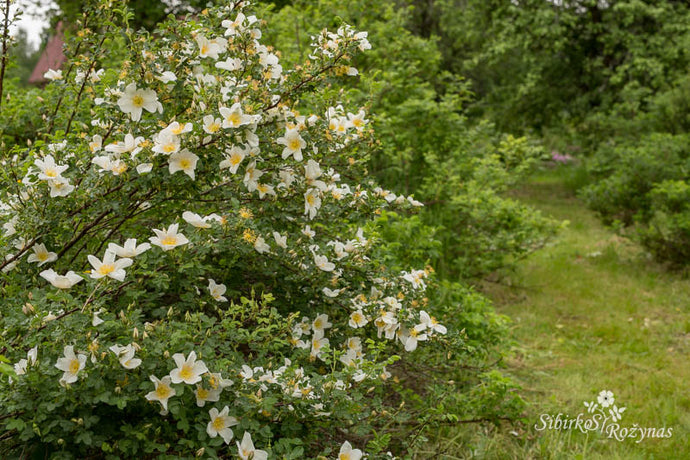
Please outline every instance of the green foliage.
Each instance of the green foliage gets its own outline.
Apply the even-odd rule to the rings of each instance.
[[[555,221],[544,217],[532,208],[504,196],[505,192],[517,183],[536,161],[541,158],[541,149],[528,143],[526,139],[507,136],[495,144],[486,133],[492,134],[490,127],[480,126],[468,132],[467,146],[458,146],[445,157],[430,156],[427,160],[432,174],[424,180],[422,190],[428,205],[424,216],[429,224],[439,228],[438,235],[443,244],[444,256],[438,263],[440,273],[459,275],[467,279],[477,278],[507,265],[540,247],[556,230]]]
[[[677,264],[686,264],[690,256],[690,184],[683,180],[668,180],[654,185],[650,195],[652,214],[647,225],[639,230],[641,241],[658,259],[670,261]]]
[[[669,89],[658,93],[654,98],[651,104],[649,118],[654,129],[661,132],[668,132],[674,134],[679,134],[690,131],[690,76],[684,76]]]
[[[570,123],[580,124],[596,112],[631,118],[645,110],[652,95],[685,74],[688,63],[687,47],[690,42],[690,10],[684,2],[621,0],[606,2],[595,0],[572,2],[549,2],[534,0],[516,2],[443,0],[437,3],[437,32],[442,39],[445,65],[469,77],[478,96],[477,109],[488,115],[503,128],[525,129],[563,126]]]
[[[660,259],[681,263],[687,260],[685,256],[685,244],[687,232],[687,209],[681,204],[687,186],[690,155],[689,138],[686,134],[675,135],[663,133],[656,133],[612,147],[603,146],[590,163],[590,172],[595,182],[582,190],[582,195],[590,207],[599,213],[605,222],[635,227],[633,234],[637,235],[643,245],[649,249]]]
[[[620,145],[602,146],[590,163],[589,169],[596,182],[583,190],[582,195],[593,209],[601,214],[608,223],[617,220],[628,226],[636,221],[647,221],[652,210],[649,193],[656,184],[668,179],[679,179],[684,176],[690,154],[687,135],[651,134],[637,141],[621,142]]]

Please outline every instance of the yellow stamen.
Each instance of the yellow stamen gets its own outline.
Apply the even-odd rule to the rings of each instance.
[[[213,421],[212,423],[213,427],[216,431],[220,431],[224,429],[225,428],[225,424],[224,417],[216,417]]]
[[[160,383],[157,387],[155,391],[156,395],[159,399],[167,399],[170,394],[170,388],[166,385],[162,383]]]
[[[231,124],[233,126],[239,126],[241,122],[241,117],[239,113],[235,112],[233,112],[228,118],[228,120]]]
[[[161,242],[162,245],[168,246],[172,246],[177,244],[177,238],[173,236],[166,236]]]
[[[293,139],[289,141],[288,147],[292,150],[298,150],[301,148],[301,144],[299,140],[300,139]]]
[[[192,366],[188,364],[184,364],[181,369],[180,372],[180,376],[183,380],[187,380],[192,378],[193,374]]]
[[[70,361],[69,366],[69,373],[74,374],[75,374],[79,371],[80,365],[79,361],[76,359],[74,359]]]
[[[111,273],[115,270],[115,268],[113,264],[103,264],[98,268],[98,273],[102,275],[107,275]]]

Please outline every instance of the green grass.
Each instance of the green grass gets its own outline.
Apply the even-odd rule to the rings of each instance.
[[[571,223],[552,243],[520,263],[516,271],[508,275],[498,284],[486,284],[484,291],[495,303],[498,310],[512,318],[513,349],[504,369],[522,386],[521,394],[528,404],[523,423],[518,426],[452,428],[431,439],[428,448],[418,458],[557,459],[690,459],[690,314],[690,282],[679,274],[670,273],[654,262],[635,244],[606,229],[565,187],[562,174],[548,171],[537,175],[515,193],[516,197],[552,216]],[[595,400],[600,390],[614,391],[617,405],[627,407],[621,426],[673,427],[674,433],[670,439],[646,439],[638,443],[633,440],[619,441],[573,431],[536,431],[533,427],[542,413],[575,415],[586,411],[583,402]]]

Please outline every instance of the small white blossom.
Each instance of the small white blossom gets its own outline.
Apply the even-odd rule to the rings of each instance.
[[[14,364],[14,371],[16,375],[25,375],[27,370],[28,364],[28,360],[23,358],[18,361],[18,362]]]
[[[33,246],[34,253],[29,255],[27,259],[29,263],[37,262],[39,267],[46,263],[52,262],[57,260],[57,254],[54,252],[49,252],[43,243],[41,243]]]
[[[221,129],[222,123],[220,118],[216,118],[212,115],[207,115],[203,117],[203,129],[206,133],[211,134],[215,134]]]
[[[310,189],[304,194],[305,200],[305,210],[304,214],[308,215],[310,219],[313,219],[316,215],[321,205],[321,199],[318,194],[318,190],[314,189]]]
[[[240,459],[245,460],[268,460],[268,453],[265,451],[256,449],[254,445],[252,440],[251,435],[248,431],[245,431],[241,444],[239,441],[237,442],[238,452]]]
[[[214,438],[219,435],[222,437],[226,444],[230,443],[233,437],[233,432],[231,428],[239,423],[235,417],[229,416],[229,409],[226,405],[220,413],[216,408],[213,408],[209,411],[210,421],[207,425],[207,430],[206,430],[210,437]]]
[[[310,356],[319,358],[322,351],[325,346],[329,345],[329,340],[324,337],[323,331],[316,331],[312,337],[311,344],[311,349]]]
[[[335,263],[329,262],[327,257],[322,255],[318,255],[314,254],[314,262],[317,268],[323,271],[328,272],[332,272],[335,268]]]
[[[338,296],[340,294],[341,290],[337,289],[333,290],[327,287],[324,287],[322,291],[327,297],[334,298]]]
[[[120,154],[129,153],[133,159],[142,149],[142,143],[144,142],[144,138],[140,136],[134,137],[131,133],[127,133],[125,136],[123,141],[118,141],[107,145],[105,148],[106,151],[120,155]]]
[[[49,80],[50,80],[54,81],[63,79],[62,70],[57,69],[59,70],[48,69],[48,71],[44,73],[43,77]]]
[[[76,382],[78,378],[77,375],[85,366],[87,356],[83,354],[75,355],[73,346],[69,345],[64,347],[64,357],[57,360],[55,367],[63,371],[63,375],[60,380],[61,383],[68,384]]]
[[[92,315],[92,326],[96,327],[105,322],[103,320],[98,316],[100,315],[102,311],[94,311]]]
[[[40,276],[44,278],[48,281],[55,287],[61,289],[68,289],[84,279],[78,275],[74,272],[70,270],[65,275],[61,275],[57,274],[54,270],[50,269],[41,271]]]
[[[282,235],[277,232],[273,232],[273,236],[276,243],[279,247],[286,249],[287,247],[287,236]]]
[[[365,326],[368,322],[368,320],[362,311],[363,310],[358,310],[350,314],[349,325],[353,328],[360,328]]]
[[[118,105],[123,112],[131,116],[132,121],[139,121],[141,117],[142,111],[144,109],[152,113],[158,110],[161,114],[163,109],[158,99],[156,92],[149,89],[138,89],[136,83],[130,83],[125,89],[125,91],[117,102]]]
[[[332,323],[328,322],[328,314],[321,314],[316,317],[311,326],[315,333],[319,332],[323,333],[325,329],[332,327]]]
[[[118,345],[114,345],[109,348],[113,353],[117,356],[120,363],[125,369],[134,369],[139,366],[142,362],[142,360],[134,357],[136,351],[133,345],[130,344],[124,347]]]
[[[227,40],[220,38],[209,40],[202,35],[197,35],[195,39],[199,48],[199,56],[202,58],[211,58],[215,60],[219,59],[219,54],[225,52],[227,44]]]
[[[171,376],[166,376],[159,380],[159,379],[151,374],[150,379],[155,384],[155,389],[147,394],[145,398],[150,401],[159,401],[165,411],[167,411],[167,405],[169,398],[173,397],[176,393],[175,389],[170,386],[171,382]]]
[[[208,389],[199,384],[197,384],[195,392],[196,399],[196,403],[198,407],[204,407],[207,402],[218,402],[222,389]]]
[[[50,186],[50,197],[52,198],[60,196],[65,196],[69,195],[73,190],[74,192],[75,187],[69,183],[69,180],[63,177],[59,177],[48,181],[48,185]]]
[[[188,223],[193,226],[197,228],[211,228],[209,221],[217,220],[214,218],[218,216],[212,215],[202,217],[198,214],[188,211],[182,213],[182,218]]]
[[[115,253],[118,257],[125,258],[133,258],[137,256],[150,249],[151,245],[148,243],[144,243],[137,245],[137,240],[133,238],[127,239],[122,247],[114,243],[108,243],[107,251]]]
[[[170,372],[170,377],[173,384],[181,383],[194,384],[200,382],[202,378],[201,375],[202,375],[209,371],[204,362],[200,360],[196,361],[196,355],[195,351],[191,351],[186,359],[183,354],[177,353],[173,355],[173,359],[178,367]]]
[[[151,172],[153,165],[152,163],[142,163],[136,167],[136,171],[141,175]]]
[[[227,298],[223,296],[228,288],[223,284],[217,284],[213,279],[209,279],[209,283],[208,287],[210,294],[216,301],[223,302],[227,302]]]
[[[229,108],[225,107],[221,107],[219,111],[223,119],[222,128],[236,128],[253,123],[255,120],[254,116],[244,114],[240,103],[235,103]]]
[[[165,130],[156,135],[153,140],[154,141],[154,145],[152,149],[153,152],[158,153],[165,155],[170,155],[175,153],[179,151],[181,146],[181,141],[179,137],[169,131]]]
[[[105,277],[108,277],[119,281],[123,281],[126,275],[124,268],[131,266],[133,262],[132,259],[126,258],[115,260],[116,254],[113,252],[106,250],[102,261],[92,255],[88,255],[87,258],[93,269],[90,274],[91,278],[98,279]]]
[[[220,169],[229,169],[232,174],[236,173],[240,164],[246,156],[246,152],[238,146],[233,146],[232,148],[226,151],[226,156],[224,160],[219,165]]]
[[[181,151],[173,153],[169,158],[169,170],[170,174],[174,174],[175,172],[182,171],[194,180],[195,178],[195,170],[199,157],[186,149],[181,150]]]
[[[338,456],[338,460],[360,460],[363,455],[362,451],[359,449],[353,449],[351,445],[348,441],[345,441],[341,447]]]
[[[302,232],[304,235],[311,239],[315,236],[316,232],[311,229],[309,225],[306,225]]]
[[[173,72],[169,71],[164,71],[159,75],[155,77],[158,80],[164,83],[168,83],[176,81],[177,79],[176,75]]]
[[[422,310],[420,313],[420,322],[428,329],[435,332],[442,334],[446,334],[447,330],[445,326],[441,325],[435,318],[431,316],[426,312]]]
[[[270,251],[270,247],[266,243],[263,237],[260,236],[255,239],[254,246],[255,250],[261,254],[265,253]]]
[[[35,159],[34,164],[39,168],[40,172],[38,176],[38,179],[47,181],[59,179],[62,173],[70,167],[67,165],[60,165],[56,164],[55,160],[52,155],[48,155],[41,159]]]
[[[156,237],[149,237],[151,244],[161,247],[165,251],[175,248],[175,247],[189,243],[189,240],[182,234],[178,232],[179,224],[172,224],[165,230],[152,229],[155,234],[156,232]]]
[[[276,140],[277,143],[285,146],[282,152],[282,158],[286,160],[289,156],[293,156],[296,161],[303,161],[302,149],[306,148],[306,143],[300,135],[298,130],[296,129],[287,129],[285,135]]]

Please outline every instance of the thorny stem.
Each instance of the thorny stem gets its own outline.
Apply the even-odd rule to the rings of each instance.
[[[7,44],[9,36],[9,20],[10,0],[5,0],[4,11],[3,10],[4,16],[3,30],[2,41],[2,53],[0,69],[0,106],[2,105],[3,97],[3,90],[4,78],[8,57],[8,48]]]

